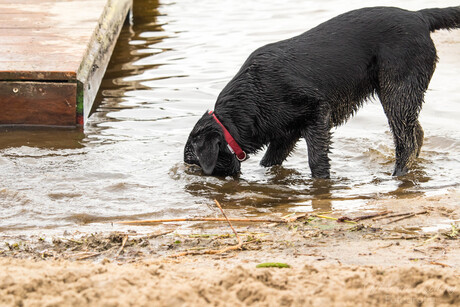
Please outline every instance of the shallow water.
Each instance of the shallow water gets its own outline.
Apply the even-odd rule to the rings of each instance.
[[[135,7],[130,22],[124,26],[96,101],[96,106],[84,131],[66,130],[0,128],[0,231],[9,234],[71,230],[90,231],[120,229],[114,222],[122,220],[202,216],[215,213],[212,199],[218,199],[232,215],[243,216],[282,214],[295,211],[364,210],[369,199],[386,198],[410,198],[416,195],[440,193],[459,186],[460,134],[458,127],[460,112],[460,63],[458,31],[441,37],[438,46],[440,61],[426,96],[421,122],[425,132],[425,141],[421,156],[412,172],[403,178],[391,178],[394,161],[392,139],[379,102],[368,103],[355,118],[333,132],[332,180],[311,180],[304,141],[299,143],[296,151],[283,166],[266,169],[258,165],[263,153],[254,156],[242,165],[242,173],[239,179],[204,177],[196,170],[187,168],[182,162],[183,146],[193,125],[207,109],[212,109],[218,93],[233,76],[251,51],[264,44],[297,35],[338,14],[358,7],[380,5],[379,1],[314,1],[292,1],[282,2],[269,0],[220,2],[216,1],[163,1],[135,0]],[[405,1],[403,7],[410,9],[438,6],[439,1]],[[457,1],[443,1],[443,6],[457,5]],[[386,5],[402,6],[396,1],[386,1]]]

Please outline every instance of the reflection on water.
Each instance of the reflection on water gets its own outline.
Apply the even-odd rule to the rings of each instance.
[[[79,148],[83,147],[82,141],[85,136],[83,132],[78,130],[72,129],[60,128],[56,129],[44,127],[0,127],[0,150],[15,147],[27,146],[30,147],[54,149]]]
[[[212,108],[219,92],[232,77],[252,50],[264,44],[296,35],[342,12],[355,8],[381,4],[377,1],[322,1],[291,0],[280,6],[279,1],[234,1],[224,4],[218,1],[174,1],[135,0],[132,14],[122,31],[98,95],[95,106],[85,131],[67,130],[0,128],[0,230],[18,234],[32,230],[52,231],[78,227],[81,231],[113,230],[111,222],[128,219],[167,218],[213,214],[212,200],[217,199],[234,215],[247,216],[288,213],[294,211],[363,210],[370,198],[409,198],[419,194],[442,192],[451,187],[458,187],[460,148],[458,126],[460,91],[457,77],[460,73],[459,32],[443,33],[437,43],[441,59],[427,95],[421,121],[425,131],[425,143],[420,157],[412,172],[402,178],[391,178],[391,172],[394,161],[392,140],[381,106],[376,102],[368,104],[348,123],[333,133],[332,180],[311,180],[305,144],[300,141],[294,154],[281,166],[266,169],[258,165],[263,153],[254,156],[242,165],[242,174],[237,178],[204,177],[196,167],[185,166],[182,162],[182,151],[189,132],[204,111]],[[416,9],[438,5],[437,1],[404,1],[404,8]],[[445,6],[458,4],[454,1],[445,1]],[[395,1],[388,1],[388,5],[403,5]]]

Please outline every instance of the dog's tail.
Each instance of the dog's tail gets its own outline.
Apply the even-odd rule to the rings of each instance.
[[[431,32],[441,29],[451,29],[460,28],[460,6],[456,6],[457,7],[423,9],[419,11],[428,24]]]

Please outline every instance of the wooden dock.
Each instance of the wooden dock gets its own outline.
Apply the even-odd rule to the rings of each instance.
[[[82,126],[87,119],[122,26],[132,5],[133,0],[0,0],[0,125]]]

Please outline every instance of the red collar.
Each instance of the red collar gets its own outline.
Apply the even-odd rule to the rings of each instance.
[[[241,148],[222,123],[218,119],[213,111],[209,111],[209,114],[212,115],[215,120],[221,127],[224,133],[225,140],[227,141],[228,145],[229,148],[232,153],[234,153],[238,160],[242,162],[243,161],[247,159],[247,155],[246,154]]]

